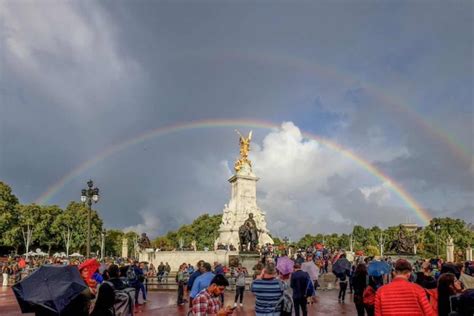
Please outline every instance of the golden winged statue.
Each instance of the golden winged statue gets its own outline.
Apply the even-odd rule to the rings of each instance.
[[[244,164],[248,164],[251,168],[251,162],[248,158],[248,156],[250,149],[250,144],[252,136],[252,131],[250,131],[248,136],[247,138],[242,135],[237,129],[236,131],[239,136],[240,153],[240,157],[235,163],[234,169],[237,172],[241,169]]]

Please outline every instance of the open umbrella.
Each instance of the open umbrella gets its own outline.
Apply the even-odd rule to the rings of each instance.
[[[351,268],[351,264],[347,258],[341,257],[343,258],[339,258],[333,265],[332,268],[332,272],[337,275],[346,273],[346,271],[350,271]]]
[[[371,261],[368,266],[368,272],[369,276],[373,276],[378,277],[389,273],[391,269],[388,263],[384,261]]]
[[[69,256],[71,257],[82,257],[84,256],[78,253],[74,253]]]
[[[287,256],[283,256],[283,257],[278,258],[276,269],[281,273],[279,274],[286,275],[293,272],[294,270],[294,261],[293,261],[289,258]]]
[[[13,290],[21,309],[22,313],[26,313],[35,312],[41,310],[47,310],[60,315],[61,313],[73,299],[77,297],[87,287],[81,277],[77,267],[71,266],[43,265],[36,271],[18,283],[13,286]]]

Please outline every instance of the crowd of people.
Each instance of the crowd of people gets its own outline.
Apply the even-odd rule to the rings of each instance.
[[[411,263],[405,259],[355,257],[347,258],[345,252],[310,248],[289,255],[285,249],[278,253],[271,251],[262,252],[261,257],[250,272],[240,264],[229,268],[217,262],[212,264],[201,260],[194,266],[189,263],[182,263],[173,278],[177,285],[176,305],[181,306],[188,305],[191,315],[231,315],[248,303],[243,299],[246,289],[255,295],[255,315],[308,315],[308,305],[317,304],[316,293],[320,285],[321,276],[327,273],[333,273],[338,301],[343,304],[352,299],[358,315],[437,315],[441,316],[464,315],[474,315],[474,261],[461,264],[446,263],[439,259],[419,260]],[[170,264],[161,262],[156,269],[152,264],[117,258],[108,258],[102,263],[94,259],[66,259],[52,258],[27,260],[21,257],[1,264],[4,287],[10,279],[14,283],[44,264],[63,265],[76,265],[87,287],[72,305],[75,311],[70,315],[128,315],[138,303],[147,304],[146,278],[154,278],[160,283],[168,283],[171,272]],[[223,292],[230,284],[235,292],[234,301],[225,305]],[[38,311],[37,315],[49,315],[43,311]]]

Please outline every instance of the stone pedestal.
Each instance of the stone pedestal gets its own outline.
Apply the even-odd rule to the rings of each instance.
[[[217,242],[224,245],[232,245],[239,250],[239,237],[238,232],[240,227],[252,212],[259,234],[259,245],[260,247],[268,243],[273,245],[273,241],[268,234],[265,218],[265,213],[258,207],[256,197],[256,185],[258,178],[253,173],[249,164],[243,166],[237,173],[228,180],[231,184],[231,196],[229,204],[224,206],[222,221],[219,230],[219,235]]]
[[[239,253],[239,263],[243,265],[242,266],[246,268],[250,276],[253,275],[253,268],[260,260],[260,255],[257,253]]]
[[[450,237],[449,236],[446,246],[446,252],[447,250],[446,261],[449,262],[454,262],[454,246],[453,239]]]
[[[468,246],[466,250],[466,261],[473,261],[472,248],[471,246]]]
[[[128,258],[128,240],[127,238],[123,238],[122,243],[122,258]]]

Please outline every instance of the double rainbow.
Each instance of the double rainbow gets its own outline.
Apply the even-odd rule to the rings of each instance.
[[[279,125],[274,123],[260,120],[238,119],[211,119],[207,120],[200,120],[176,124],[165,126],[147,131],[135,137],[130,138],[122,142],[109,146],[99,153],[93,158],[84,162],[77,166],[47,189],[34,203],[45,204],[67,184],[90,168],[111,156],[132,146],[146,141],[155,138],[181,131],[223,127],[229,128],[242,127],[268,129],[280,129]],[[303,136],[308,139],[312,139],[337,152],[353,161],[375,177],[388,184],[391,191],[397,195],[416,215],[422,222],[423,224],[427,224],[431,218],[430,214],[398,183],[369,162],[351,151],[334,142],[311,133],[302,131]]]

